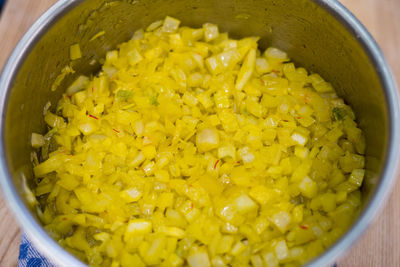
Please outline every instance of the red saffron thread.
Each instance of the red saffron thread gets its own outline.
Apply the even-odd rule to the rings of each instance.
[[[89,114],[89,118],[90,117],[94,119],[98,120],[98,118],[96,116]]]
[[[280,71],[278,70],[271,70],[271,72],[272,72],[279,75],[280,73]]]
[[[112,130],[116,132],[116,133],[120,133],[121,132],[113,128]]]
[[[215,162],[214,166],[214,170],[215,170],[217,166],[220,161],[219,159]]]

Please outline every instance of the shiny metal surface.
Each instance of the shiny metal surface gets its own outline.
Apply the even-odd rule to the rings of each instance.
[[[49,99],[54,108],[64,89],[79,73],[89,74],[98,71],[99,62],[107,50],[128,39],[135,30],[168,15],[178,17],[185,25],[199,26],[206,22],[213,22],[235,37],[254,35],[261,36],[261,47],[272,45],[288,51],[290,56],[298,65],[319,73],[333,84],[339,93],[354,109],[367,138],[367,175],[363,187],[363,210],[353,226],[344,237],[317,259],[311,262],[310,266],[326,266],[350,247],[371,222],[388,194],[396,172],[398,164],[400,123],[397,89],[388,66],[374,40],[352,14],[336,1],[321,0],[134,0],[107,1],[103,0],[60,0],[35,23],[16,47],[3,71],[0,81],[1,130],[0,163],[1,184],[4,194],[21,225],[38,247],[61,266],[78,266],[83,265],[63,249],[45,233],[34,213],[27,205],[22,190],[21,180],[24,176],[29,181],[32,176],[30,160],[30,132],[43,132],[45,128],[42,116],[43,107]],[[50,87],[63,67],[69,63],[69,47],[75,43],[80,43],[84,58],[72,63],[76,73],[67,77],[56,92],[51,92]],[[92,36],[103,29],[107,33],[95,41],[89,41]]]

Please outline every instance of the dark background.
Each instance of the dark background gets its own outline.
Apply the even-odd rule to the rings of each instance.
[[[0,0],[0,11],[1,11],[4,4],[6,0]]]

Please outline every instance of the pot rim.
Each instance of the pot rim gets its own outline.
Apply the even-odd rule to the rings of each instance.
[[[389,195],[394,184],[398,167],[400,144],[400,121],[399,96],[396,84],[389,66],[386,61],[381,50],[372,36],[354,15],[336,0],[310,0],[325,10],[333,16],[349,31],[356,37],[372,62],[383,86],[389,119],[389,129],[386,158],[379,184],[370,200],[368,205],[346,233],[322,254],[308,264],[309,267],[326,266],[348,251],[351,245],[359,239],[378,214]],[[38,19],[28,30],[16,46],[3,69],[0,80],[0,104],[1,108],[0,125],[1,129],[0,162],[0,182],[4,196],[10,208],[19,222],[23,230],[39,251],[43,252],[52,262],[62,266],[87,266],[60,246],[56,241],[51,238],[43,228],[33,217],[19,196],[10,177],[10,172],[7,165],[5,147],[4,124],[8,98],[16,74],[21,64],[37,42],[48,29],[66,13],[85,0],[59,0]]]
[[[396,176],[399,172],[400,139],[399,134],[400,129],[399,118],[400,120],[399,105],[400,102],[398,88],[390,67],[387,62],[378,44],[362,23],[346,8],[336,0],[312,0],[330,13],[355,36],[372,62],[383,86],[389,120],[389,130],[386,155],[380,181],[374,193],[366,207],[353,224],[342,237],[335,242],[336,243],[318,257],[309,263],[308,266],[325,266],[346,253],[351,247],[362,235],[373,222],[381,212],[386,201],[389,197],[395,182]]]

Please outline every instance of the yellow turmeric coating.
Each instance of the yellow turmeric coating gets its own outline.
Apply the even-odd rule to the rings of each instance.
[[[133,34],[133,38],[107,54],[101,72],[94,78],[80,76],[68,89],[53,113],[48,110],[44,117],[50,131],[44,136],[32,135],[33,147],[41,147],[40,162],[34,161],[36,187],[32,190],[39,201],[38,214],[48,232],[64,247],[92,266],[143,266],[147,265],[204,267],[211,266],[297,266],[320,254],[348,229],[356,215],[361,203],[360,187],[364,176],[364,137],[354,120],[354,113],[335,92],[332,86],[317,74],[308,74],[304,68],[296,68],[285,52],[272,47],[263,52],[258,50],[256,37],[235,40],[220,32],[217,26],[208,23],[197,29],[179,26],[179,20],[169,17]]]

